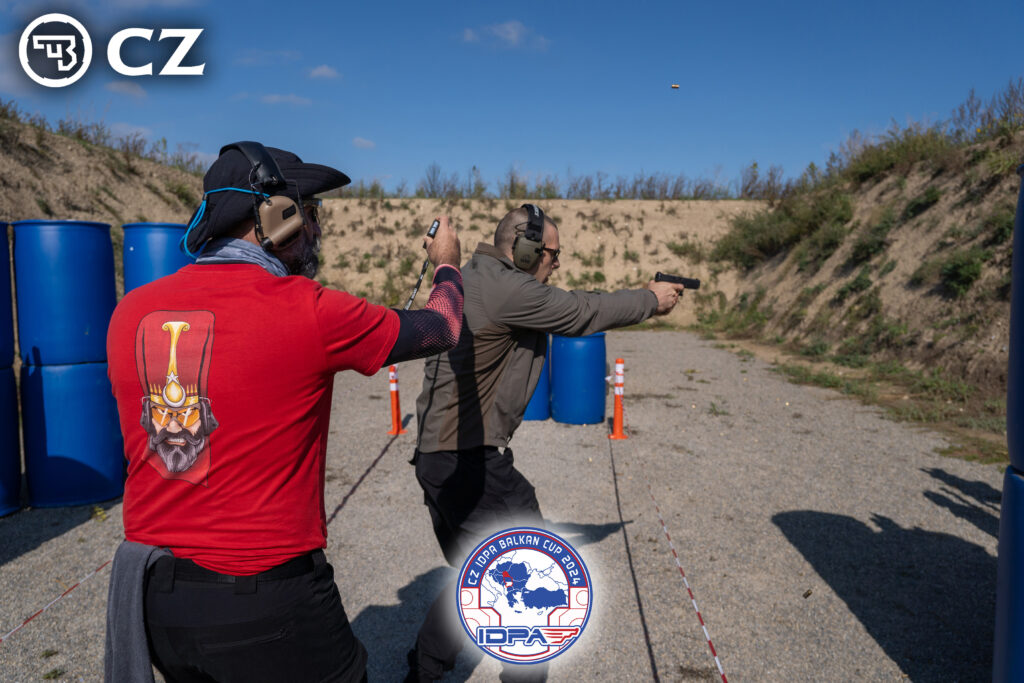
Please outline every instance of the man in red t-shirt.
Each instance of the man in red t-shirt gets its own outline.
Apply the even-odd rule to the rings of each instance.
[[[433,354],[454,346],[460,333],[462,300],[459,240],[444,216],[435,237],[426,239],[427,256],[435,265],[434,288],[424,309],[412,312],[388,309],[314,282],[320,234],[315,195],[349,183],[347,176],[329,167],[304,163],[296,155],[253,142],[227,145],[204,178],[204,201],[192,219],[183,246],[198,262],[127,294],[114,312],[107,337],[109,371],[129,460],[123,511],[126,540],[115,559],[108,616],[108,680],[137,680],[116,650],[131,634],[126,595],[144,589],[145,634],[153,662],[168,681],[364,681],[367,652],[352,633],[324,554],[326,527],[323,496],[326,451],[334,373],[351,369],[370,376],[385,364]]]

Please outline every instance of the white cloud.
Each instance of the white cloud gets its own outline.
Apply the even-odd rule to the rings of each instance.
[[[289,104],[299,106],[308,106],[312,104],[312,100],[308,98],[299,96],[294,94],[268,94],[261,97],[260,101],[266,104]]]
[[[108,83],[103,87],[109,91],[137,98],[144,98],[147,94],[140,84],[134,81],[113,81]]]
[[[309,78],[324,78],[329,79],[338,78],[340,75],[338,71],[325,64],[324,65],[320,65],[312,69],[309,74]]]
[[[463,33],[463,42],[485,42],[493,47],[508,49],[523,49],[546,50],[551,41],[517,20],[510,20],[502,23],[485,26],[478,29],[466,28]]]
[[[291,50],[265,50],[249,49],[241,52],[235,60],[236,64],[248,66],[264,66],[279,62],[288,62],[295,61],[301,58],[301,54],[297,51]]]
[[[486,27],[491,34],[510,47],[516,47],[520,45],[528,31],[527,26],[516,20],[514,20]]]
[[[360,137],[353,137],[352,143],[354,147],[361,149],[372,149],[375,147],[375,143],[371,140]]]

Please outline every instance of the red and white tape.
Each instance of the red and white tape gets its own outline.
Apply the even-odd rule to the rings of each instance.
[[[112,557],[66,590],[60,595],[54,599],[41,609],[28,617],[18,626],[0,638],[0,644],[7,640],[14,634],[38,616],[47,610],[65,597],[83,583],[94,576],[112,562]]]
[[[637,458],[640,463],[641,472],[650,497],[657,513],[658,518],[672,553],[676,565],[680,574],[710,650],[722,681],[728,683],[720,660],[709,633],[693,592],[680,561],[679,556],[669,533],[653,491],[644,463],[643,458]],[[626,431],[630,432],[628,416],[624,420],[626,427]],[[617,377],[617,381],[621,382],[621,378]],[[618,374],[618,366],[615,370]]]
[[[705,623],[684,570],[680,562],[678,554],[667,529],[657,502],[655,498],[649,481],[644,472],[644,478],[652,501],[654,505],[665,536],[668,541],[674,559],[700,624],[723,683],[728,683],[725,674],[715,648],[712,642]],[[641,460],[641,470],[645,469]]]

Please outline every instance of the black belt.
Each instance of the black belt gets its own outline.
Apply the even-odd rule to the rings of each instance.
[[[239,576],[224,574],[205,568],[188,559],[167,556],[159,558],[148,570],[148,577],[154,584],[154,588],[162,592],[169,592],[173,590],[173,584],[175,580],[185,581],[234,585],[236,593],[254,593],[259,583],[295,578],[312,572],[318,564],[324,564],[326,560],[322,550],[316,550],[292,559],[255,575]]]

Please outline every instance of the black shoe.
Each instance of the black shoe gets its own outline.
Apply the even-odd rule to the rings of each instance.
[[[408,671],[402,683],[420,683],[418,660],[418,652],[415,648],[408,651],[407,656]]]

